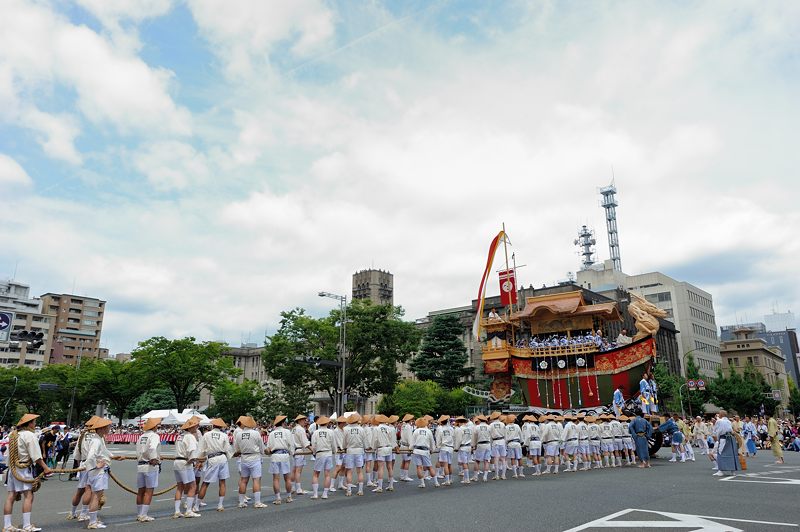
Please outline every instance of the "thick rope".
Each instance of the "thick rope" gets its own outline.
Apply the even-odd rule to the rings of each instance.
[[[138,491],[128,487],[119,480],[113,473],[109,467],[108,473],[110,477],[119,487],[128,492],[134,495],[138,495]],[[163,490],[159,491],[153,493],[154,496],[159,496],[167,493],[171,491],[176,488],[177,484],[173,484],[172,486]]]

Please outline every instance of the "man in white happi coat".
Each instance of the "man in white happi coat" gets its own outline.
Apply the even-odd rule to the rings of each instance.
[[[10,468],[13,466],[16,472],[15,476],[9,468],[7,472],[7,495],[4,507],[4,532],[20,530],[12,525],[13,506],[18,494],[22,499],[23,525],[22,530],[26,532],[35,532],[42,530],[31,523],[31,515],[34,498],[32,483],[18,480],[17,476],[25,480],[33,481],[34,464],[40,466],[45,474],[53,473],[43,460],[38,439],[35,433],[36,419],[41,416],[31,413],[26,413],[18,422],[9,436],[9,443],[7,448],[6,461]],[[16,447],[17,457],[17,464],[10,462],[12,447]]]
[[[91,488],[92,497],[90,504],[88,529],[103,529],[107,526],[99,521],[97,515],[100,508],[100,501],[108,487],[108,468],[111,460],[117,460],[121,458],[113,456],[106,446],[104,438],[108,432],[112,423],[110,419],[101,418],[92,423],[97,437],[91,439],[84,462],[87,475],[87,487]]]
[[[622,467],[622,454],[624,450],[624,444],[623,440],[625,433],[621,423],[618,418],[613,418],[609,420],[609,424],[613,436],[614,450],[612,460],[614,460],[617,467]]]
[[[538,423],[538,418],[533,415],[527,415],[523,418],[526,422],[523,426],[523,437],[527,444],[530,464],[534,469],[533,476],[539,476],[541,472],[542,443],[540,433],[540,427]]]
[[[339,416],[336,420],[336,428],[333,429],[335,446],[334,449],[334,459],[335,467],[330,487],[330,492],[334,492],[338,489],[346,489],[345,483],[346,477],[346,471],[344,465],[344,428],[347,424],[347,420],[343,416]],[[337,477],[339,480],[338,486],[335,485]]]
[[[522,465],[522,433],[521,429],[516,422],[516,416],[512,414],[507,414],[504,419],[505,425],[505,440],[507,451],[507,459],[510,463],[512,470],[512,477],[515,478],[525,477]]]
[[[161,418],[151,418],[146,420],[142,427],[143,432],[138,439],[136,447],[137,459],[137,493],[136,497],[137,511],[137,522],[149,522],[155,519],[148,515],[149,507],[152,501],[153,491],[158,485],[161,459],[160,454],[160,435],[154,431],[161,424]]]
[[[472,450],[472,427],[467,425],[467,419],[460,416],[455,419],[456,426],[454,430],[453,441],[454,449],[457,454],[457,459],[459,470],[462,477],[461,484],[469,484],[470,480],[469,463]]]
[[[576,424],[574,423],[575,418],[572,414],[568,413],[564,416],[565,422],[563,427],[562,436],[566,458],[566,472],[577,472],[577,457],[579,444],[578,439],[578,430]]]
[[[585,421],[586,417],[585,413],[579,413],[576,417],[577,422],[576,426],[578,434],[578,446],[577,459],[583,462],[583,466],[581,470],[591,470],[590,443],[590,438],[591,436],[587,425]]]
[[[286,503],[292,503],[292,475],[293,457],[295,449],[294,443],[294,439],[290,430],[285,427],[287,417],[284,415],[278,415],[273,422],[274,429],[270,432],[267,443],[267,450],[270,457],[270,472],[273,477],[273,491],[275,495],[274,505],[279,505],[282,503],[280,487],[281,475],[283,478],[287,494]]]
[[[472,447],[474,451],[475,465],[474,475],[471,481],[475,482],[478,480],[479,474],[482,470],[484,483],[488,481],[489,464],[492,458],[492,439],[491,430],[488,424],[486,417],[482,415],[478,415],[475,419],[477,423],[472,434]]]
[[[706,455],[709,453],[708,438],[710,432],[707,425],[700,416],[696,416],[692,430],[692,434],[695,441],[701,450],[701,454]]]
[[[314,471],[312,477],[312,494],[311,499],[315,500],[319,498],[319,478],[322,473],[323,479],[323,490],[322,499],[327,499],[331,482],[331,472],[334,463],[333,456],[336,446],[334,431],[329,428],[330,419],[325,416],[320,416],[316,421],[316,430],[311,434],[310,448],[315,458],[314,465]]]
[[[413,433],[411,441],[412,455],[412,459],[417,470],[417,474],[419,481],[418,488],[425,488],[425,473],[427,473],[433,478],[435,488],[440,486],[439,482],[431,461],[431,455],[435,449],[435,440],[432,432],[428,427],[428,420],[425,418],[420,418],[415,422],[416,428]]]
[[[302,472],[306,462],[306,455],[298,452],[306,452],[310,450],[310,442],[307,433],[308,419],[304,414],[299,414],[295,419],[295,425],[292,429],[292,435],[294,439],[295,453],[293,460],[293,471],[292,475],[293,485],[293,493],[297,495],[303,495],[307,493],[302,490],[301,483]]]
[[[554,416],[548,415],[540,417],[540,432],[546,463],[546,467],[542,474],[549,474],[552,467],[554,473],[558,475],[560,462],[560,436],[561,434]]]
[[[240,416],[236,422],[240,429],[234,434],[233,449],[233,456],[240,458],[240,476],[238,490],[238,508],[247,508],[247,500],[246,493],[248,482],[252,478],[252,490],[254,502],[254,508],[259,509],[266,508],[265,504],[261,502],[262,459],[265,447],[260,433],[257,429],[257,424],[251,416]]]
[[[345,449],[344,463],[346,472],[346,481],[347,485],[345,495],[352,496],[353,477],[353,473],[355,469],[358,486],[357,496],[363,496],[364,476],[364,454],[368,444],[364,428],[360,425],[361,417],[358,413],[352,413],[347,420],[348,424],[344,427],[344,436],[343,445]]]
[[[77,473],[78,484],[72,499],[72,508],[68,513],[66,519],[69,520],[88,521],[89,506],[91,499],[91,489],[87,487],[87,480],[85,470]],[[84,469],[84,461],[90,444],[92,439],[96,437],[93,427],[93,423],[101,418],[97,416],[92,416],[85,424],[84,429],[80,434],[76,443],[73,458],[74,463],[77,468]],[[79,514],[78,507],[82,503],[82,507]]]
[[[194,503],[196,495],[195,470],[199,454],[198,430],[200,418],[196,416],[192,416],[181,426],[182,432],[178,437],[175,443],[175,459],[173,463],[174,474],[176,482],[175,504],[173,518],[193,518],[201,516],[194,510]],[[186,511],[182,513],[181,506],[185,498]]]
[[[601,414],[598,418],[600,421],[601,448],[604,467],[616,467],[616,464],[614,456],[614,436],[609,421],[612,417],[607,414]]]
[[[601,428],[599,419],[594,416],[587,416],[586,418],[587,428],[589,432],[589,451],[592,462],[593,461],[596,468],[603,468],[602,459]]]
[[[228,435],[225,431],[228,425],[220,418],[211,419],[212,430],[203,435],[200,441],[200,448],[199,457],[206,462],[198,497],[199,505],[205,498],[208,488],[211,483],[217,482],[219,499],[216,510],[220,512],[224,511],[224,498],[226,494],[226,481],[230,476],[228,461],[232,454],[232,451]]]
[[[405,414],[402,419],[402,424],[400,432],[400,439],[399,446],[401,451],[405,451],[400,455],[402,456],[400,476],[400,480],[408,482],[412,481],[409,475],[409,466],[411,462],[411,451],[410,453],[411,438],[414,428],[414,422],[415,416],[411,414]]]
[[[392,423],[392,418],[388,418],[384,415],[380,414],[374,417],[374,420],[377,424],[372,432],[372,439],[369,445],[374,450],[377,481],[376,486],[372,491],[376,493],[383,493],[383,478],[384,470],[386,471],[388,484],[387,491],[394,491],[393,464],[393,455],[398,446],[397,439],[396,430]],[[393,416],[396,422],[397,417]]]
[[[635,448],[632,436],[630,433],[630,417],[623,415],[619,417],[623,432],[623,451],[622,453],[626,460],[627,465],[636,465],[636,459]]]
[[[435,444],[438,451],[438,466],[444,476],[444,480],[443,484],[448,486],[451,485],[452,464],[454,447],[454,430],[450,423],[450,415],[442,415],[437,421],[438,426],[435,435]]]
[[[507,454],[507,450],[505,438],[505,425],[501,419],[502,415],[499,411],[495,411],[490,414],[490,427],[492,443],[492,459],[494,467],[494,475],[493,480],[505,479],[507,466],[506,460]]]

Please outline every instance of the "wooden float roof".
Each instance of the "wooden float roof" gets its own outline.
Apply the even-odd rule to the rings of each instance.
[[[616,302],[611,302],[587,305],[581,291],[566,292],[526,298],[526,303],[523,309],[512,314],[510,320],[519,320],[536,321],[540,319],[565,318],[581,316],[590,316],[597,315],[608,321],[622,320]]]

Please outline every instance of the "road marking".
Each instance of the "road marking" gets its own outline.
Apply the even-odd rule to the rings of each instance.
[[[728,525],[721,524],[715,521],[727,521],[778,526],[798,527],[799,525],[791,523],[762,521],[710,516],[705,516],[638,509],[625,509],[565,531],[566,532],[577,532],[591,528],[690,528],[694,531],[741,532],[740,529],[732,528]],[[654,521],[632,521],[618,520],[618,518],[633,512],[649,513],[672,519],[671,521],[658,520]]]

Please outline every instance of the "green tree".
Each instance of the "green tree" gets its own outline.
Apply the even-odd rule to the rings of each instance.
[[[452,415],[465,415],[467,408],[475,403],[475,399],[471,395],[467,394],[464,390],[459,388],[447,391],[443,391],[440,395],[437,407],[437,412],[441,414],[446,413]]]
[[[391,396],[391,402],[394,406],[394,412],[398,414],[410,413],[419,416],[436,412],[443,394],[443,390],[436,382],[430,381],[414,381],[406,380],[398,384]]]
[[[242,372],[233,366],[232,359],[222,354],[226,344],[215,342],[196,342],[194,337],[172,340],[161,337],[154,337],[140,343],[132,353],[134,360],[146,368],[152,383],[157,383],[169,388],[174,397],[176,407],[180,412],[189,405],[193,397],[197,396],[202,390],[211,390],[224,379],[238,376]]]
[[[131,412],[131,406],[149,386],[148,378],[149,370],[142,365],[141,361],[135,361],[123,363],[112,359],[108,359],[96,362],[85,370],[100,400],[106,403],[111,414],[119,419],[121,423]]]
[[[292,419],[299,414],[308,414],[311,409],[312,403],[310,399],[310,393],[307,387],[303,386],[293,386],[283,385],[281,392],[280,404],[283,414],[288,416]]]
[[[796,418],[800,415],[800,390],[797,385],[791,377],[789,377],[788,380],[789,395],[788,398],[788,408]]]
[[[169,409],[176,409],[174,396],[169,388],[162,386],[161,387],[149,389],[140,394],[136,400],[130,405],[129,410],[131,416],[140,416],[152,410]],[[199,393],[195,396],[190,398],[190,403],[199,399]]]
[[[264,390],[257,381],[247,380],[240,384],[229,380],[224,380],[215,387],[213,393],[214,403],[208,409],[207,415],[211,417],[219,417],[228,421],[233,421],[242,415],[249,415],[255,413],[259,405],[264,399]]]
[[[402,321],[403,308],[386,305],[376,305],[358,299],[347,307],[347,346],[348,356],[345,370],[347,391],[351,397],[367,398],[379,394],[391,394],[399,378],[397,363],[406,361],[419,344],[419,333],[412,323]],[[340,311],[335,309],[326,317],[317,319],[306,315],[302,308],[283,312],[280,326],[275,335],[267,338],[263,359],[267,375],[281,381],[286,388],[283,392],[284,402],[296,409],[304,406],[293,399],[308,398],[314,390],[324,390],[333,401],[337,393],[337,373],[334,368],[323,366],[318,367],[297,362],[296,358],[315,357],[326,360],[337,360],[338,354]]]
[[[761,373],[756,370],[752,363],[748,363],[744,368],[742,374],[738,373],[730,366],[728,375],[723,375],[722,371],[718,369],[718,376],[711,383],[711,396],[715,404],[723,408],[731,410],[742,416],[758,414],[762,406],[766,412],[774,412],[778,404],[770,395],[771,388]]]
[[[441,315],[435,317],[424,334],[420,350],[411,360],[409,368],[420,380],[430,380],[436,382],[445,389],[450,390],[458,387],[461,382],[473,372],[472,368],[465,367],[468,357],[466,349],[461,338],[463,328],[458,317],[454,315]]]
[[[263,387],[262,397],[252,414],[258,422],[267,424],[272,422],[277,415],[281,414],[284,410],[281,394],[278,386],[267,382]]]
[[[658,361],[653,368],[654,379],[657,385],[658,399],[669,412],[681,412],[681,407],[679,388],[683,382],[680,377],[670,373],[663,361]],[[686,399],[685,394],[682,398]]]

